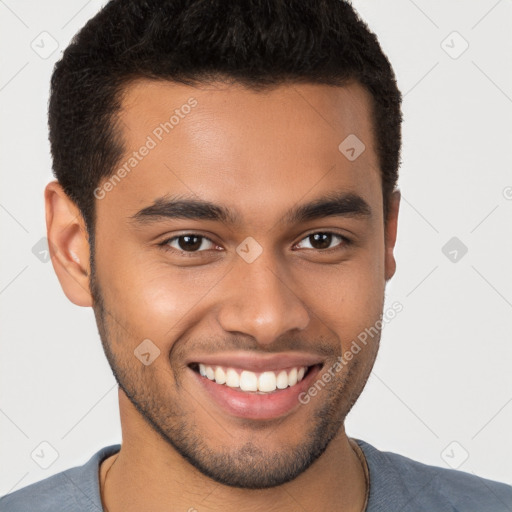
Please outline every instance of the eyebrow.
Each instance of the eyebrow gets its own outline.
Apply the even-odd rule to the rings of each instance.
[[[334,216],[341,217],[366,218],[371,217],[372,211],[368,203],[360,196],[354,193],[333,193],[317,199],[311,202],[294,208],[285,215],[285,222],[292,224],[297,224],[326,217],[330,217]]]
[[[180,196],[171,196],[167,195],[156,199],[153,204],[142,209],[130,217],[131,221],[139,225],[146,225],[166,219],[177,219],[206,220],[220,222],[227,224],[236,225],[241,223],[241,216],[236,212],[224,206],[207,201]],[[327,217],[335,217],[368,218],[372,216],[372,211],[368,203],[359,195],[349,192],[332,193],[305,204],[294,207],[285,213],[282,222],[290,224],[297,224]]]
[[[203,220],[219,221],[228,224],[238,224],[240,220],[239,216],[227,208],[207,201],[190,198],[184,198],[181,196],[165,196],[155,200],[153,204],[142,209],[129,218],[138,224],[146,224],[156,222],[166,218],[171,219],[180,219]]]

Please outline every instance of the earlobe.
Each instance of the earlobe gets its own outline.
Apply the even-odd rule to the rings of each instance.
[[[89,265],[89,244],[86,226],[83,218],[77,206],[67,195],[58,181],[52,181],[45,188],[45,200],[47,235],[52,264],[64,292],[70,301],[79,306],[90,307],[93,303],[89,285],[90,270]]]
[[[398,217],[401,194],[399,190],[395,190],[391,195],[389,205],[387,219],[385,226],[385,280],[387,281],[392,278],[396,270],[396,263],[394,255],[394,251],[397,235],[397,231]]]

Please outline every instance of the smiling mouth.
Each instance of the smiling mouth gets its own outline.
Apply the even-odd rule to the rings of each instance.
[[[228,387],[241,392],[257,394],[268,394],[277,393],[291,387],[295,386],[299,383],[316,368],[320,369],[324,364],[317,364],[310,366],[296,366],[273,371],[254,372],[240,368],[222,366],[218,365],[208,365],[201,363],[190,363],[189,367],[204,378],[208,379],[219,385]]]

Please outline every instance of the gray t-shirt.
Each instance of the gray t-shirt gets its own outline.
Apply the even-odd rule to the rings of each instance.
[[[370,481],[370,492],[366,512],[512,512],[512,486],[478,477],[470,473],[426,465],[397,454],[380,451],[368,443],[361,440],[355,439],[365,455],[368,465]],[[0,512],[102,512],[99,485],[99,467],[102,461],[119,450],[121,445],[113,445],[103,448],[92,456],[87,463],[82,466],[69,469],[0,498]]]

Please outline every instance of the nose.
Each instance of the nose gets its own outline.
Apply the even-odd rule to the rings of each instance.
[[[298,330],[304,330],[310,322],[310,314],[303,302],[291,286],[290,279],[286,277],[286,272],[280,272],[277,266],[271,264],[271,258],[266,258],[262,255],[254,262],[248,263],[240,259],[235,263],[236,267],[227,277],[222,290],[222,302],[218,311],[218,321],[222,328],[227,332],[250,335],[261,345],[267,345],[289,331]]]

